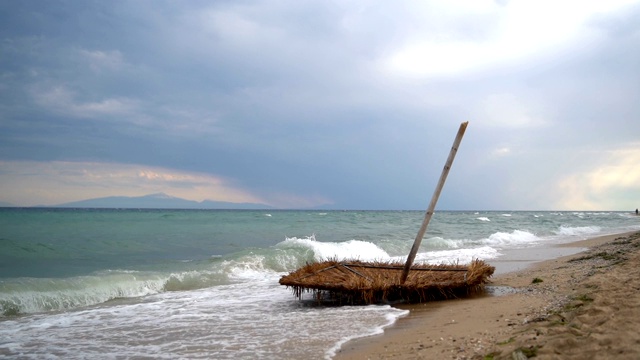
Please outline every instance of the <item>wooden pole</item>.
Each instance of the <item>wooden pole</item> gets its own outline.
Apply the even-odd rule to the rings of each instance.
[[[461,124],[446,162],[438,183],[432,197],[421,226],[418,232],[404,267],[400,282],[401,285],[405,283],[410,269],[412,265],[422,240],[432,216],[437,202],[456,154],[458,148],[468,124],[468,122],[463,122]]]

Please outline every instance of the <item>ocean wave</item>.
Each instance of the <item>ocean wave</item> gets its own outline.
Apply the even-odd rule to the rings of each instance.
[[[431,251],[417,254],[415,261],[416,263],[429,264],[467,264],[476,259],[486,260],[496,258],[502,254],[495,248],[488,246],[482,246],[482,247],[451,250]]]
[[[134,274],[121,273],[113,276],[86,276],[60,279],[42,278],[21,278],[13,279],[3,282],[0,287],[0,315],[7,316],[29,313],[34,313],[66,310],[100,304],[114,299],[138,297],[158,293],[164,290],[165,279],[151,277],[144,279],[139,279]]]
[[[489,222],[490,220],[489,218],[485,217],[478,217],[477,220],[482,221]]]
[[[280,248],[296,248],[309,251],[313,254],[313,260],[318,261],[322,261],[328,259],[336,259],[340,260],[355,259],[364,261],[387,260],[390,258],[389,254],[384,250],[373,243],[359,240],[351,240],[343,242],[320,242],[315,240],[315,234],[305,238],[298,238],[296,237],[288,238],[276,246]]]
[[[283,250],[297,249],[299,256],[305,254],[311,258],[308,262],[315,261],[322,261],[328,259],[347,260],[356,259],[364,261],[398,261],[402,262],[406,260],[406,254],[392,256],[386,251],[375,244],[369,242],[357,240],[351,240],[343,242],[320,242],[315,240],[313,235],[306,238],[288,238],[276,246]],[[427,250],[423,248],[416,256],[416,262],[435,263],[451,263],[458,262],[467,263],[476,258],[489,259],[497,257],[501,254],[490,243],[499,243],[500,232],[489,239],[479,241],[448,239],[440,237],[431,237],[424,240],[422,244],[428,244],[429,248],[438,250]],[[526,244],[525,236],[518,232],[510,235],[511,242],[515,242],[519,239]],[[501,239],[505,243],[507,236]],[[305,265],[302,261],[299,266]]]
[[[601,232],[601,227],[597,226],[593,226],[573,227],[563,225],[559,227],[559,229],[554,231],[555,235],[566,236],[578,236],[596,234]]]
[[[229,283],[229,276],[220,269],[196,270],[169,273],[153,272],[143,272],[128,270],[112,270],[100,272],[93,275],[65,278],[16,278],[3,281],[0,285],[0,317],[24,314],[68,310],[98,305],[117,299],[130,299],[167,292],[194,290]]]
[[[432,237],[424,240],[423,242],[426,246],[427,243],[429,247],[439,249],[457,249],[465,246],[468,244],[468,240],[445,239],[445,238],[440,237]]]
[[[541,240],[537,236],[527,231],[523,230],[515,230],[510,233],[504,232],[497,232],[492,234],[486,239],[481,242],[493,246],[502,246],[525,245],[534,244]]]
[[[182,291],[193,290],[224,284],[228,282],[228,277],[221,271],[212,271],[194,270],[192,271],[188,271],[172,273],[169,276],[164,282],[162,289],[162,292],[167,291]]]
[[[271,248],[254,248],[220,257],[212,257],[203,262],[179,262],[181,270],[146,271],[126,270],[106,270],[91,275],[65,278],[19,278],[9,279],[0,283],[0,316],[9,316],[21,314],[68,310],[98,305],[116,299],[124,299],[135,298],[167,292],[186,291],[208,288],[232,283],[271,280],[279,274],[294,270],[308,262],[321,261],[329,258],[344,259],[357,259],[365,261],[380,260],[387,260],[391,257],[387,252],[370,242],[355,240],[340,242],[318,242],[313,235],[306,238],[289,238]]]

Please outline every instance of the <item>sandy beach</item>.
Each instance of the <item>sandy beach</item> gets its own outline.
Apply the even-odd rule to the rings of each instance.
[[[421,304],[398,306],[410,310],[410,314],[385,330],[384,334],[355,340],[345,344],[334,358],[338,360],[349,359],[525,359],[534,356],[539,359],[640,359],[640,249],[640,231],[589,239],[555,248],[558,254],[581,252],[531,264],[520,270],[498,273],[487,290],[491,293],[467,298]]]

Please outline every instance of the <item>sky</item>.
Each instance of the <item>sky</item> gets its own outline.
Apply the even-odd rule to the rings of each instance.
[[[640,21],[640,1],[617,0],[383,1],[250,1],[86,0],[0,1],[0,201],[20,206],[49,205],[108,196],[140,196],[160,192],[185,199],[260,203],[279,208],[376,209],[426,209],[461,122],[470,121],[436,209],[447,210],[634,210],[640,206]]]

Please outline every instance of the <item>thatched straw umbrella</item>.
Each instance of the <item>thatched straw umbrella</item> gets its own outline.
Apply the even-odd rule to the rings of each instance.
[[[467,266],[459,265],[413,265],[406,280],[401,285],[400,278],[404,269],[404,263],[373,262],[328,260],[323,262],[309,264],[281,278],[279,282],[293,290],[294,295],[301,299],[305,292],[313,293],[315,300],[352,304],[390,302],[400,301],[405,302],[419,302],[463,296],[481,290],[494,271],[493,267],[480,260],[475,260]]]

